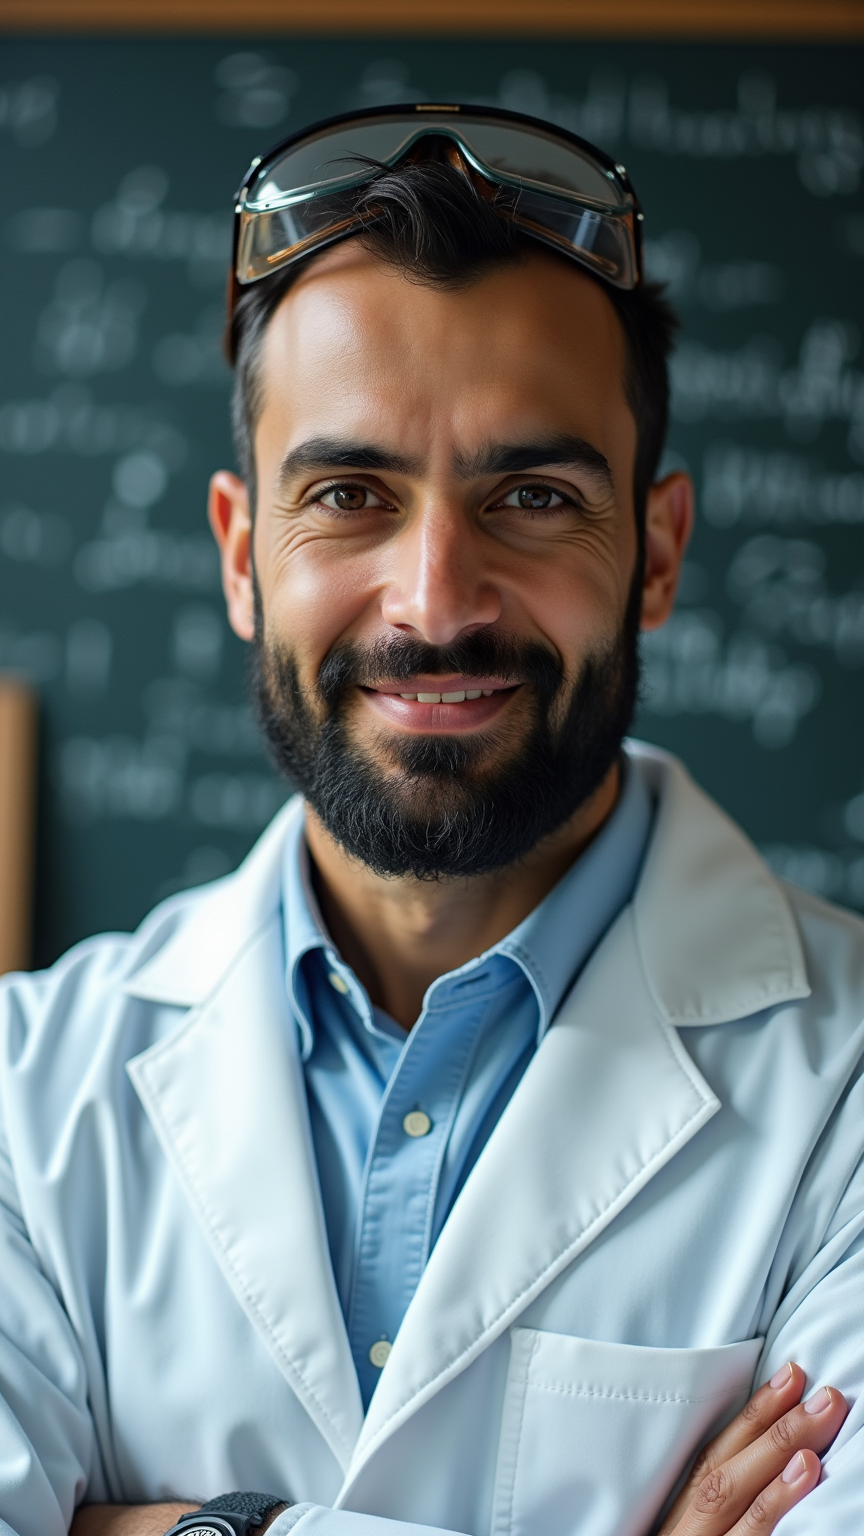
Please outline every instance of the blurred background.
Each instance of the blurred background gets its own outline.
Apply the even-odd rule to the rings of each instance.
[[[645,645],[646,690],[637,733],[674,750],[745,827],[780,874],[864,910],[864,8],[855,0],[690,4],[607,0],[603,7],[560,0],[388,3],[146,0],[0,0],[0,303],[0,965],[47,962],[92,931],[133,927],[160,897],[234,868],[288,792],[269,767],[246,698],[244,648],[228,630],[204,507],[209,472],[234,463],[229,431],[230,376],[219,351],[234,189],[253,155],[315,118],[360,106],[429,99],[489,102],[548,118],[596,142],[628,166],[645,207],[649,274],[666,282],[684,323],[673,366],[674,406],[668,465],[686,466],[696,481],[700,517],[675,617]],[[27,884],[35,845],[34,902]]]

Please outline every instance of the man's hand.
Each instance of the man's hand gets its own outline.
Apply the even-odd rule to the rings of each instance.
[[[801,1405],[805,1374],[798,1365],[786,1365],[752,1397],[740,1414],[701,1452],[682,1491],[659,1530],[658,1536],[763,1536],[769,1536],[783,1515],[817,1485],[821,1472],[820,1454],[833,1442],[849,1410],[843,1395],[833,1388],[819,1388]]]

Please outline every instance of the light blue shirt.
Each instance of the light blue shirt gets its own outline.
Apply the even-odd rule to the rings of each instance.
[[[287,988],[297,1024],[332,1265],[365,1407],[447,1214],[574,979],[633,891],[652,826],[653,805],[642,777],[624,761],[623,789],[615,810],[594,841],[534,911],[505,938],[477,958],[438,978],[427,990],[419,1018],[408,1034],[377,1006],[338,953],[322,919],[312,887],[302,821],[298,818],[286,844],[283,878]]]

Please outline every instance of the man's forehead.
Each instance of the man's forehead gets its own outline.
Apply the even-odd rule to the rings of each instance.
[[[379,445],[414,459],[428,458],[442,441],[454,462],[478,457],[490,443],[514,444],[567,435],[584,439],[606,460],[611,456],[611,438],[632,424],[624,388],[625,348],[618,315],[599,285],[562,259],[538,251],[519,264],[498,268],[456,293],[413,282],[367,254],[355,240],[312,263],[283,298],[265,337],[262,416],[271,408],[280,419],[281,456],[308,439],[326,436]]]
[[[430,332],[448,333],[453,343],[494,314],[495,326],[484,334],[486,348],[493,351],[499,342],[530,337],[572,357],[575,342],[580,352],[598,343],[604,353],[623,354],[625,340],[615,309],[604,288],[572,262],[538,245],[515,261],[499,264],[457,288],[418,280],[366,250],[358,239],[351,239],[313,258],[284,294],[268,326],[269,349],[278,356],[280,344],[290,336],[298,345],[316,339],[348,350],[361,335],[367,345],[404,329],[407,339],[418,330],[427,339]],[[295,363],[307,361],[302,353],[291,360]]]

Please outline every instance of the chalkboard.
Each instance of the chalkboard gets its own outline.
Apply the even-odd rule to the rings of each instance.
[[[498,41],[211,39],[5,41],[0,69],[3,348],[0,354],[0,668],[27,675],[41,691],[43,745],[35,960],[45,963],[88,932],[133,926],[160,896],[233,867],[286,795],[267,763],[246,700],[244,647],[228,632],[204,510],[208,472],[232,461],[228,424],[229,376],[218,351],[233,188],[253,154],[305,122],[355,105],[428,98],[491,101],[548,117],[593,139],[627,163],[646,207],[649,269],[667,281],[685,322],[674,364],[674,420],[668,460],[692,470],[702,512],[675,617],[645,648],[646,686],[640,733],[674,749],[744,825],[783,875],[864,908],[864,362],[860,351],[864,271],[864,53],[860,48]]]

